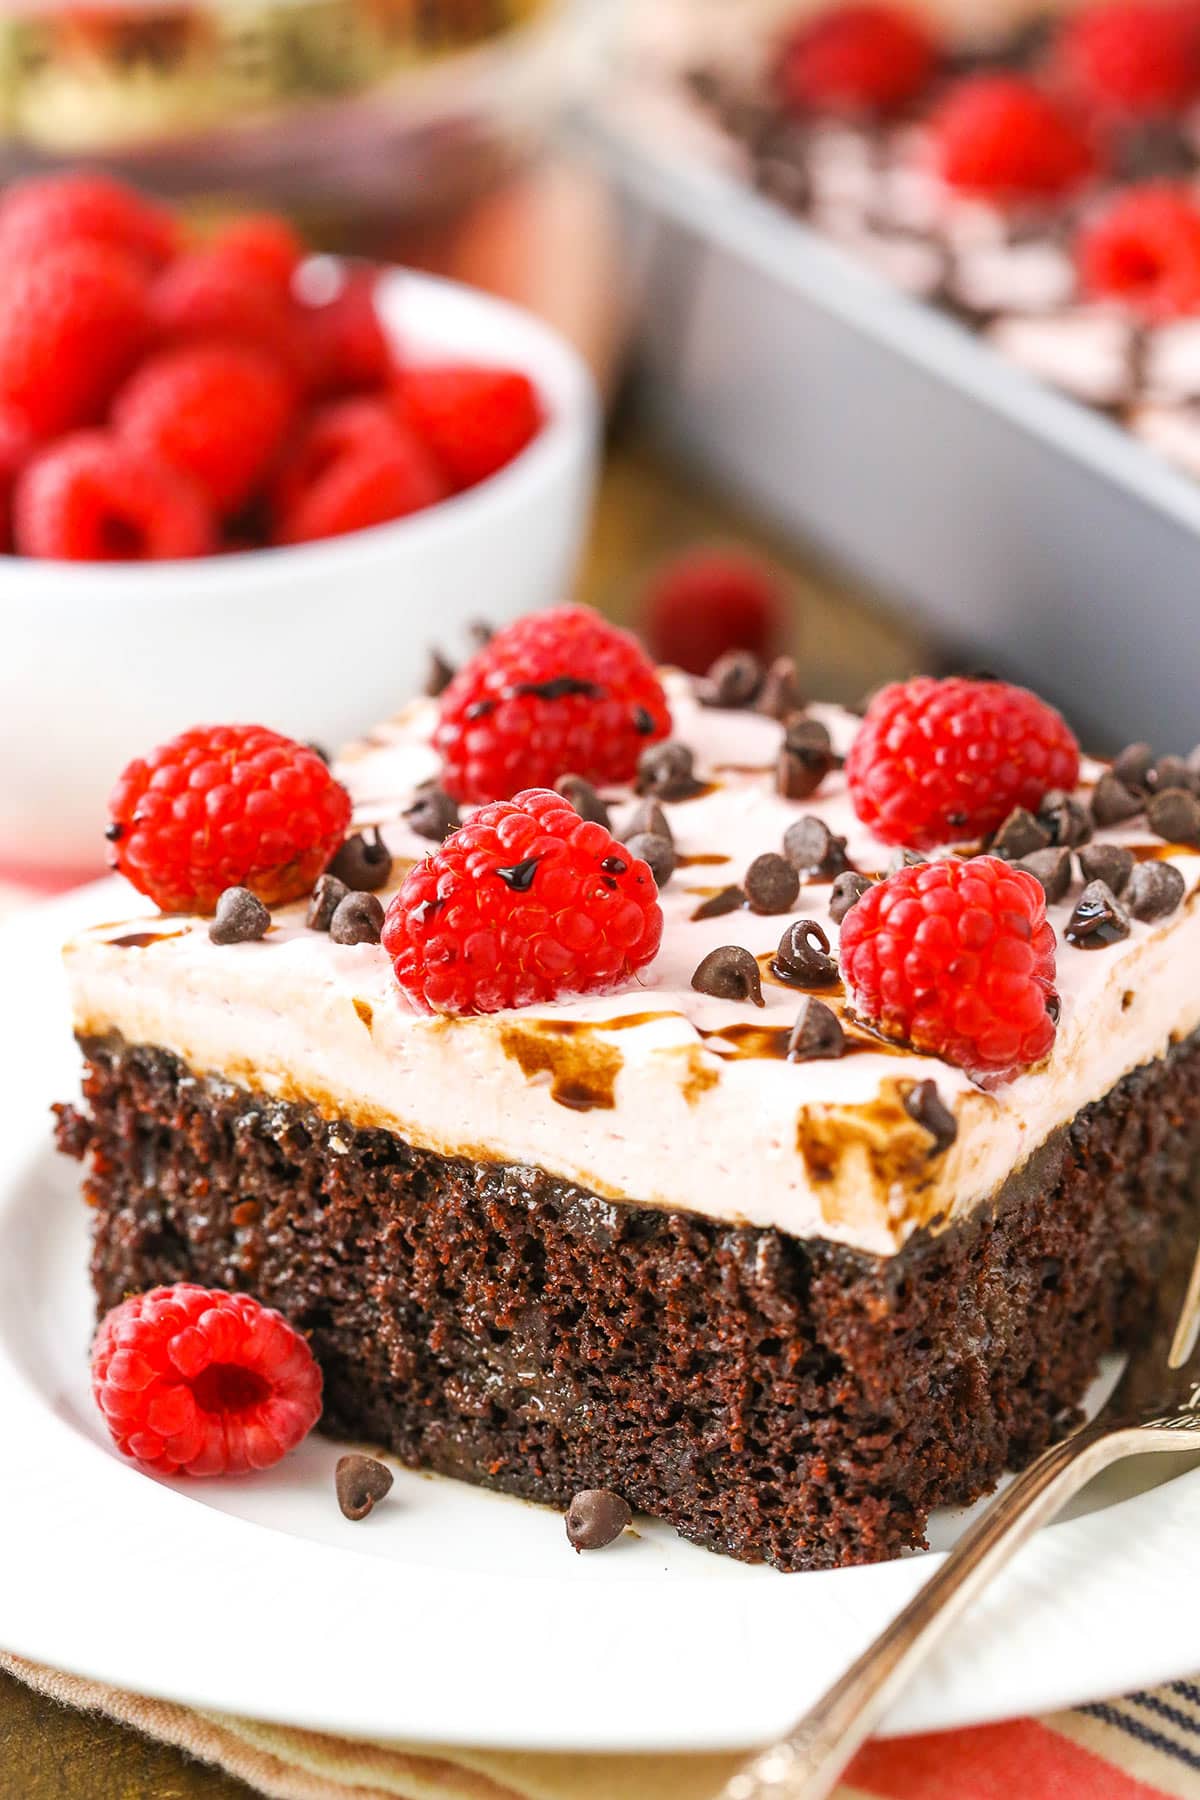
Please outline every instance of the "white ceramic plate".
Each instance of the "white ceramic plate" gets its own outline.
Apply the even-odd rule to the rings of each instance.
[[[786,1576],[708,1555],[648,1521],[607,1552],[573,1556],[557,1513],[399,1470],[393,1496],[364,1524],[340,1516],[331,1483],[338,1447],[316,1436],[273,1472],[241,1482],[158,1483],[123,1463],[109,1447],[87,1393],[86,1354],[91,1325],[85,1217],[74,1168],[47,1151],[47,1104],[73,1095],[78,1077],[56,957],[58,941],[83,923],[132,911],[123,885],[109,881],[28,914],[0,931],[5,1043],[0,1168],[0,1643],[12,1651],[149,1694],[342,1733],[544,1749],[710,1749],[740,1746],[775,1735],[857,1653],[935,1566],[932,1553],[866,1569]],[[1200,1666],[1200,1470],[1164,1457],[1151,1491],[1092,1490],[1087,1511],[1045,1532],[944,1649],[889,1722],[893,1732],[946,1727],[1047,1709],[1195,1672]],[[935,1522],[943,1544],[962,1523],[948,1515]]]

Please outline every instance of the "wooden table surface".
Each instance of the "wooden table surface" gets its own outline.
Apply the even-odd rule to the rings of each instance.
[[[923,661],[918,634],[873,609],[863,596],[795,553],[738,511],[671,468],[627,428],[620,433],[609,458],[590,549],[580,580],[580,596],[618,617],[631,619],[645,575],[659,560],[684,547],[709,540],[749,542],[768,553],[789,577],[795,602],[796,644],[805,690],[824,698],[851,700],[882,681],[908,673]],[[62,1709],[0,1674],[0,1800],[244,1800],[252,1792],[244,1784],[121,1727]],[[47,1605],[69,1606],[69,1597],[56,1595],[48,1582]],[[3,1631],[3,1589],[0,1581],[0,1637]]]

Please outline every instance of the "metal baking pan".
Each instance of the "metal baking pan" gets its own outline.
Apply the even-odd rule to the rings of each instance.
[[[584,136],[627,202],[638,297],[636,348],[645,407],[653,426],[678,452],[969,656],[1056,699],[1098,747],[1150,736],[1159,748],[1187,750],[1200,736],[1200,483],[1163,462],[1108,419],[1039,384],[953,320],[906,296],[725,171],[692,153],[624,103],[619,89],[583,121]]]

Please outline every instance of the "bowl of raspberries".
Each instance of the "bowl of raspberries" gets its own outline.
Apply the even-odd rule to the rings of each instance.
[[[86,835],[99,798],[94,770],[117,763],[130,746],[198,717],[258,716],[266,689],[272,726],[334,746],[401,704],[421,682],[431,641],[454,653],[481,619],[495,624],[561,597],[580,546],[594,474],[597,410],[591,382],[575,351],[529,314],[463,287],[412,272],[311,254],[287,221],[274,213],[240,217],[201,234],[165,206],[106,176],[83,171],[30,179],[0,193],[0,804],[0,861],[45,869],[87,867],[96,857]]]

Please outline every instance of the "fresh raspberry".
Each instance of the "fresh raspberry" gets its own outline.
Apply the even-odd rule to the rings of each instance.
[[[1048,789],[1073,789],[1079,774],[1079,746],[1060,714],[1027,690],[1000,682],[920,677],[882,689],[870,704],[846,760],[846,776],[855,810],[861,822],[886,843],[920,850],[981,837],[996,829],[1015,807],[1036,811]]]
[[[1081,184],[1093,169],[1093,154],[1088,139],[1067,112],[1029,81],[1016,76],[983,74],[961,80],[933,115],[932,126],[935,165],[944,181],[954,188],[1001,205],[1046,200],[1063,195]]]
[[[1032,875],[991,856],[949,859],[909,867],[868,889],[842,921],[839,955],[842,977],[856,1012],[887,1036],[939,1056],[979,1076],[1000,1078],[1039,1062],[1053,1046],[1057,1013],[1055,935],[1046,919],[1044,890]]]
[[[144,284],[137,267],[126,254],[102,244],[81,241],[48,248],[7,265],[0,295],[0,405],[18,415],[35,435],[45,438],[99,420],[113,393],[147,343],[149,325]]]
[[[479,810],[438,849],[410,871],[388,908],[381,938],[404,994],[418,1010],[451,1014],[484,1013],[548,1002],[565,995],[608,992],[628,982],[658,951],[663,923],[654,879],[647,864],[633,857],[601,824],[584,821],[558,793],[535,788]]]
[[[176,253],[179,233],[171,214],[118,181],[100,173],[72,172],[29,178],[9,186],[0,200],[0,255],[6,266],[50,248],[85,239],[125,252],[149,269],[161,267]]]
[[[246,345],[197,343],[167,350],[143,363],[116,397],[112,420],[123,441],[149,452],[189,476],[220,515],[234,513],[256,493],[279,454],[295,411],[294,390],[282,368],[263,352]]]
[[[916,97],[931,79],[938,60],[936,43],[922,20],[898,6],[864,0],[859,4],[837,5],[800,24],[784,41],[776,67],[776,87],[783,105],[800,112],[814,109],[850,115],[894,112]]]
[[[1105,211],[1081,231],[1076,244],[1076,259],[1082,285],[1091,294],[1119,298],[1152,322],[1200,312],[1200,208],[1187,192],[1162,183],[1130,187],[1117,195]]]
[[[246,343],[272,354],[292,367],[296,352],[296,312],[274,278],[213,248],[204,248],[179,257],[152,285],[149,298],[151,314],[159,338],[166,341],[219,340]]]
[[[18,476],[33,452],[34,443],[24,422],[12,413],[0,409],[0,552],[6,552],[12,549],[12,498]]]
[[[246,270],[267,281],[286,294],[290,292],[292,280],[306,254],[304,243],[287,220],[276,213],[264,212],[245,215],[232,221],[215,234],[209,245],[210,252],[218,258]]]
[[[328,299],[301,305],[297,312],[297,336],[300,373],[309,392],[317,396],[338,396],[378,389],[386,385],[392,374],[392,351],[376,307],[377,271],[372,268],[354,268],[344,271],[341,283]]]
[[[783,582],[774,570],[750,554],[731,549],[701,548],[675,557],[653,577],[642,600],[642,631],[655,659],[702,676],[722,656],[734,650],[749,651],[766,661],[783,643],[788,604]]]
[[[442,694],[434,742],[443,759],[443,787],[458,801],[474,803],[508,798],[521,789],[552,786],[563,774],[573,773],[600,784],[627,782],[634,776],[641,750],[669,734],[670,718],[665,694],[654,668],[634,638],[583,607],[566,606],[523,617],[498,632],[477,656],[465,665]]]
[[[434,504],[446,496],[445,480],[425,449],[394,417],[384,402],[352,399],[319,410],[280,472],[274,495],[277,542],[294,544],[335,536],[389,522]]]
[[[36,456],[20,475],[13,496],[13,530],[16,548],[26,556],[73,561],[156,561],[208,555],[215,547],[215,521],[202,495],[185,476],[153,454],[123,443],[110,433],[96,431],[71,434]]]
[[[401,417],[429,447],[457,490],[467,489],[505,468],[537,435],[542,426],[542,407],[536,388],[525,374],[509,369],[443,364],[405,368],[397,384],[397,403]]]
[[[220,894],[230,886],[247,886],[268,906],[281,905],[308,892],[344,839],[350,816],[350,798],[314,750],[258,725],[194,727],[126,767],[110,796],[109,863],[166,912],[213,912]]]
[[[108,1312],[96,1333],[91,1356],[92,1393],[119,1452],[155,1474],[202,1477],[244,1474],[272,1467],[305,1438],[322,1413],[322,1375],[306,1339],[279,1313],[247,1295],[180,1283],[132,1296]]]
[[[1066,81],[1094,105],[1113,114],[1142,117],[1173,114],[1200,93],[1200,37],[1193,12],[1172,0],[1104,0],[1083,10],[1062,25],[1056,45],[1056,59]]]

